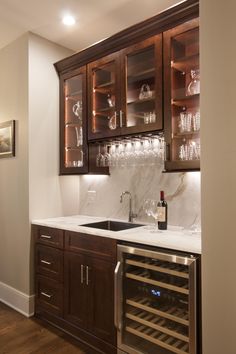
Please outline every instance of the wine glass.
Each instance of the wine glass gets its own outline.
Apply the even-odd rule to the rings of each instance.
[[[103,162],[104,158],[103,154],[101,152],[101,146],[99,143],[98,148],[98,153],[96,157],[96,166],[99,167],[103,166]]]
[[[143,209],[146,215],[150,217],[151,215],[152,217],[151,209],[152,211],[151,206],[152,200],[150,199],[146,199],[145,201],[144,199],[143,208]],[[145,226],[145,228],[151,230],[153,229],[153,225],[149,225]]]
[[[151,203],[150,208],[151,216],[154,218],[155,222],[155,226],[153,230],[150,232],[160,233],[162,232],[158,229],[158,221],[161,215],[160,209],[159,209],[158,205],[158,201],[156,200],[152,200]]]

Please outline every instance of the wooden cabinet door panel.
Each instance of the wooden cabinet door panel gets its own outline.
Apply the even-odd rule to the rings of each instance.
[[[85,328],[87,319],[87,304],[88,306],[87,297],[87,287],[85,279],[85,258],[79,254],[75,254],[71,252],[65,252],[64,263],[64,301],[64,318],[70,322],[80,327]]]
[[[111,343],[115,345],[116,343],[116,333],[114,323],[114,273],[115,265],[111,263],[104,260],[99,259],[95,257],[87,257],[86,261],[88,265],[88,285],[89,311],[88,315],[89,321],[88,325],[90,331],[100,338]]]

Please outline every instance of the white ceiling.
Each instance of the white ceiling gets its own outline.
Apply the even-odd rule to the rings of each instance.
[[[75,51],[80,50],[92,44],[134,24],[146,19],[181,1],[173,0],[36,0],[0,0],[0,49],[26,32],[30,31],[59,44]],[[76,18],[77,22],[75,26],[71,27],[66,27],[61,23],[61,19],[64,13],[72,13]]]

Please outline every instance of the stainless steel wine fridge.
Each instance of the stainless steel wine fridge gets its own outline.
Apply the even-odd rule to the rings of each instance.
[[[144,354],[169,354],[173,353],[182,354],[198,354],[197,343],[196,306],[196,287],[197,265],[198,257],[196,256],[174,254],[166,252],[158,252],[141,248],[123,245],[118,245],[118,262],[115,271],[115,323],[117,330],[117,341],[118,353]]]

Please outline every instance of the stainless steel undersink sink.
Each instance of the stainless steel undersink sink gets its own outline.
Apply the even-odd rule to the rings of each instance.
[[[143,226],[142,224],[138,224],[126,222],[115,221],[109,220],[105,220],[107,221],[96,222],[80,225],[78,226],[82,226],[94,228],[105,230],[114,231],[120,231],[137,227],[139,227]]]

